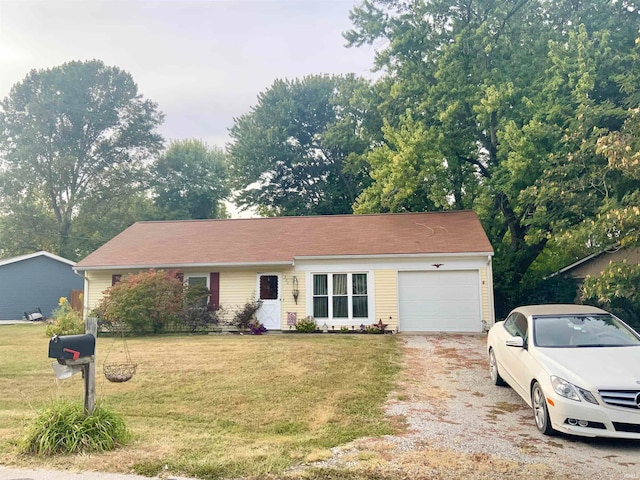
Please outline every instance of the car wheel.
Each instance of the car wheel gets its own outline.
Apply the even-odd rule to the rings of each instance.
[[[532,388],[531,395],[532,404],[536,426],[540,432],[546,435],[552,435],[554,431],[551,425],[546,399],[546,398],[538,382],[535,382]]]
[[[500,376],[494,350],[491,348],[489,351],[489,366],[491,379],[493,384],[497,386],[502,386],[506,385],[502,377]]]

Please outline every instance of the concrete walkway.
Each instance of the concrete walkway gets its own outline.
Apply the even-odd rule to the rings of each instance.
[[[23,469],[18,469],[8,468],[0,466],[0,480],[159,480],[160,476],[151,478],[143,476],[126,474],[120,474],[93,472],[81,472]],[[196,480],[196,479],[185,477],[163,476],[161,480]]]

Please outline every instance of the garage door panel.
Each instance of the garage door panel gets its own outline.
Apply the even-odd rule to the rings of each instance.
[[[399,289],[400,331],[409,331],[426,332],[437,331],[462,332],[476,332],[481,330],[479,275],[477,271],[430,271],[426,272],[399,272]]]

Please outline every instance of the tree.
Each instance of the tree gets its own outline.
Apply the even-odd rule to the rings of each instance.
[[[599,231],[603,242],[618,242],[625,246],[635,246],[640,245],[640,171],[638,167],[640,163],[640,106],[632,109],[621,130],[609,133],[598,139],[598,152],[605,156],[608,162],[607,166],[614,172],[618,174],[618,196],[611,199],[606,209],[603,208],[598,218],[589,227]]]
[[[154,130],[163,121],[155,103],[143,99],[130,75],[116,67],[110,67],[97,60],[84,62],[74,61],[47,70],[33,70],[20,82],[13,86],[8,97],[0,103],[0,196],[5,212],[12,212],[17,204],[27,204],[35,193],[38,202],[56,221],[56,253],[69,258],[78,257],[70,241],[73,235],[73,225],[79,213],[92,199],[99,198],[106,202],[113,202],[143,188],[144,162],[159,151],[163,140]]]
[[[640,328],[640,265],[632,265],[625,261],[610,263],[599,276],[586,278],[583,288],[583,299],[587,302],[595,304],[610,310],[635,328]]]
[[[24,197],[12,201],[10,210],[5,206],[0,214],[0,257],[3,258],[20,255],[42,250],[52,252],[57,251],[56,233],[57,229],[56,219],[48,206],[47,198],[37,189],[32,189]]]
[[[237,119],[230,131],[232,142],[229,148],[231,174],[236,189],[241,190],[236,199],[241,207],[259,207],[261,213],[271,215],[301,215],[350,213],[355,200],[368,181],[367,173],[358,162],[359,157],[370,144],[368,130],[376,121],[369,107],[368,85],[364,80],[351,76],[308,76],[301,80],[288,81],[278,80],[266,91],[259,95],[257,104],[250,112]]]
[[[152,187],[155,204],[166,211],[171,218],[182,219],[192,219],[225,218],[226,212],[223,201],[230,193],[227,176],[227,163],[225,153],[220,149],[215,147],[211,148],[199,140],[192,139],[172,142],[169,148],[157,161],[152,168]]]
[[[109,198],[103,198],[99,196],[93,197],[85,202],[74,220],[72,236],[68,239],[73,251],[81,258],[89,254],[136,222],[141,221],[166,220],[166,216],[162,210],[156,207],[146,191],[134,191],[115,199]]]
[[[385,121],[384,142],[366,155],[374,182],[358,199],[355,210],[361,212],[474,208],[478,211],[496,251],[496,296],[499,315],[508,309],[527,273],[553,237],[569,231],[595,217],[618,185],[608,174],[605,158],[596,151],[596,140],[606,132],[619,130],[626,115],[627,102],[633,97],[628,88],[628,72],[637,71],[640,64],[633,54],[639,14],[634,2],[548,2],[525,0],[450,0],[412,1],[366,0],[352,11],[354,29],[344,34],[351,46],[385,42],[375,61],[386,73],[377,88],[387,89],[378,108]]]

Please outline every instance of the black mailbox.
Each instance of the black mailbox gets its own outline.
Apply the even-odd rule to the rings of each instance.
[[[55,336],[50,339],[49,346],[49,358],[56,358],[60,364],[66,364],[67,360],[77,360],[86,357],[91,357],[95,352],[95,337],[90,334]]]

